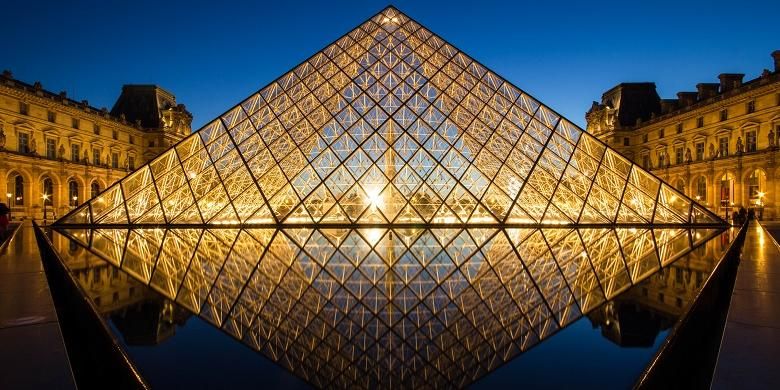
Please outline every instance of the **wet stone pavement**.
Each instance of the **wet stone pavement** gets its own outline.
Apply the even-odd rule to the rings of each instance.
[[[76,387],[71,370],[53,302],[36,241],[32,222],[25,221],[19,228],[9,241],[0,250],[0,363],[0,389],[71,389]]]
[[[712,385],[713,389],[746,388],[780,388],[780,308],[780,248],[775,240],[780,241],[780,222],[759,222],[751,221],[748,230],[738,271]]]

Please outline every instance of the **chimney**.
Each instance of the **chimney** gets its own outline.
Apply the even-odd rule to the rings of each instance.
[[[685,107],[693,104],[696,103],[698,94],[697,92],[678,92],[677,95],[679,102],[679,103],[681,107]]]
[[[739,74],[723,73],[718,76],[720,83],[720,92],[723,93],[741,86],[744,74]]]
[[[700,83],[696,85],[698,93],[698,100],[705,100],[718,94],[719,90],[720,84],[716,83]]]
[[[771,55],[774,60],[774,64],[775,72],[780,72],[780,50],[776,50],[771,53]]]
[[[676,99],[662,99],[660,102],[661,109],[661,113],[664,114],[674,111],[678,108],[680,102]]]

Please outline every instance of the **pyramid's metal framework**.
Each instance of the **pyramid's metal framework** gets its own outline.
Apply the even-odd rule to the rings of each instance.
[[[55,223],[58,231],[314,384],[323,387],[450,387],[468,384],[689,251],[717,233],[724,221],[595,139],[392,7],[384,10],[231,110]]]
[[[285,224],[546,224],[720,224],[724,221],[598,141],[394,8],[389,7],[186,139],[57,222],[57,224],[144,224],[167,225],[194,224]]]
[[[712,239],[721,229],[649,228],[378,228],[241,228],[63,229],[64,234],[102,258],[319,388],[462,388],[522,353],[709,240],[714,257],[726,250],[734,232]],[[57,239],[61,253],[74,253],[66,243]],[[80,256],[78,265],[88,261]]]

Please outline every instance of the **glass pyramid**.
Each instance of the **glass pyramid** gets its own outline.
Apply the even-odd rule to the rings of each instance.
[[[511,225],[724,224],[721,219],[616,152],[391,6],[384,10],[130,175],[56,222],[57,225],[263,225],[383,225],[426,224]]]

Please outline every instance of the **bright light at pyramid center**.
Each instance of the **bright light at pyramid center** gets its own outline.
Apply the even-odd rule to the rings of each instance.
[[[377,186],[373,186],[366,189],[367,196],[371,205],[376,207],[380,207],[384,205],[384,201],[383,197],[380,192],[382,190]]]

